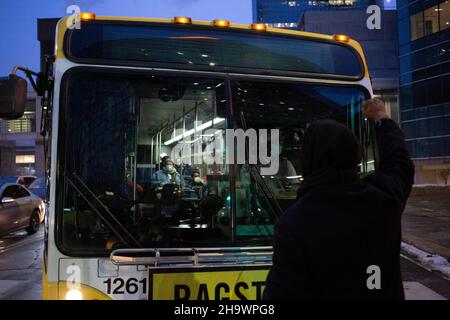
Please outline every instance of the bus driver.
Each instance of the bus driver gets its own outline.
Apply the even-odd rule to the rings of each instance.
[[[165,184],[171,183],[174,184],[180,185],[181,183],[181,177],[179,173],[177,171],[174,165],[174,163],[170,158],[166,157],[163,162],[163,166],[162,169],[155,172],[152,177],[152,185],[156,187],[161,187]]]

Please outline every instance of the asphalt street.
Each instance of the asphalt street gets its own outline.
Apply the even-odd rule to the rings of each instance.
[[[24,231],[17,232],[0,238],[0,300],[8,299],[11,300],[40,300],[42,297],[42,283],[41,276],[44,229],[42,225],[40,229],[36,234],[30,236]]]
[[[42,298],[41,270],[42,262],[43,240],[43,226],[37,233],[29,237],[25,232],[17,232],[0,238],[0,300],[38,300]],[[428,271],[406,258],[402,258],[402,269],[406,298],[411,300],[418,299],[429,299],[434,300],[445,299],[450,300],[450,281],[445,279],[440,275]]]

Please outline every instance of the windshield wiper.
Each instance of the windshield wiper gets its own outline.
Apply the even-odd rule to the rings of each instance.
[[[254,179],[260,186],[264,197],[267,201],[270,210],[274,218],[278,218],[283,212],[281,208],[260,172],[260,167],[256,164],[252,164],[248,163],[247,166],[252,179]],[[241,122],[242,126],[244,130],[247,130],[246,120],[243,111],[240,112]],[[246,156],[248,159],[247,149],[246,147]]]
[[[98,198],[79,176],[74,172],[70,177],[66,175],[65,176],[67,180],[70,184],[94,211],[108,226],[127,246],[132,247],[130,243],[138,247],[142,247],[138,240],[128,231],[126,227],[122,225],[118,219],[114,215],[103,202],[101,202]],[[118,227],[116,229],[114,225]]]

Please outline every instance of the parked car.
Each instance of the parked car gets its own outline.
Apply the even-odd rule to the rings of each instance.
[[[0,236],[23,229],[25,229],[29,234],[33,234],[39,230],[40,226],[44,219],[45,211],[45,205],[43,200],[29,191],[26,187],[18,184],[7,183],[0,186]]]
[[[38,196],[43,200],[46,201],[48,200],[47,191],[47,187],[45,179],[45,177],[38,177],[37,179],[32,182],[28,188],[32,193]]]
[[[23,185],[27,187],[37,178],[36,176],[26,175],[24,176],[12,176],[0,177],[0,185],[2,185],[6,183],[13,183]]]

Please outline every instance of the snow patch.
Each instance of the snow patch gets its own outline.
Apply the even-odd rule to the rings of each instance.
[[[415,184],[414,183],[413,188],[419,188],[436,187],[446,187],[450,188],[450,185],[440,184]]]
[[[450,264],[444,257],[437,255],[428,253],[406,243],[402,242],[401,245],[401,249],[408,254],[412,256],[417,261],[421,264],[428,269],[432,271],[437,271],[441,273],[448,278],[450,278]]]

